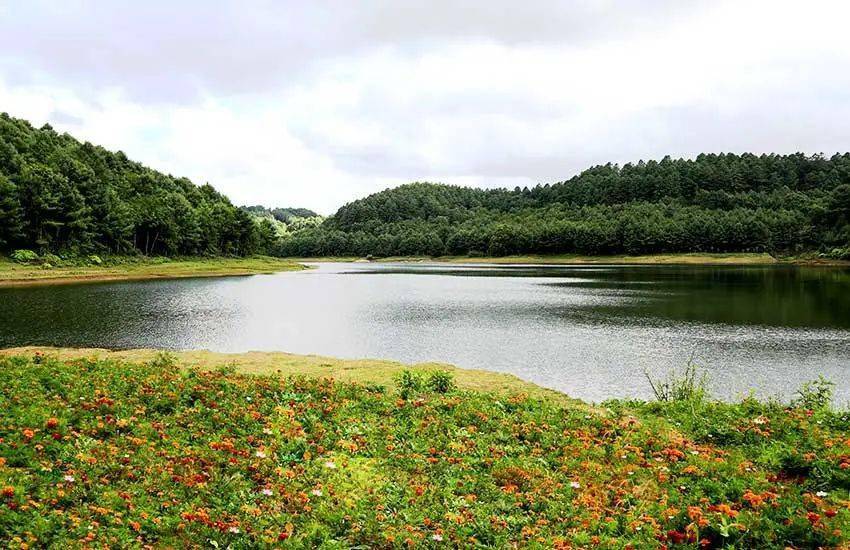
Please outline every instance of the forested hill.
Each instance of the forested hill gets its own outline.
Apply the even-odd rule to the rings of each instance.
[[[244,255],[265,251],[273,245],[275,238],[271,225],[258,223],[246,212],[233,206],[229,200],[209,185],[197,186],[187,179],[166,175],[129,160],[122,152],[115,153],[57,132],[47,125],[37,130],[27,122],[0,113],[0,253],[22,248],[53,252],[84,253],[134,253],[176,255],[215,254]]]
[[[564,182],[516,190],[484,190],[417,182],[381,192],[344,206],[318,228],[296,232],[283,243],[282,254],[298,256],[339,255],[409,255],[476,254],[501,255],[525,253],[633,254],[672,252],[732,252],[747,251],[789,253],[820,251],[838,258],[850,255],[850,153],[832,156],[703,154],[692,160],[666,158],[637,164],[595,166]]]
[[[263,217],[269,216],[282,223],[290,223],[299,218],[310,218],[321,217],[315,212],[306,208],[293,208],[285,207],[270,208],[260,205],[253,206],[244,206],[243,209],[255,215]]]

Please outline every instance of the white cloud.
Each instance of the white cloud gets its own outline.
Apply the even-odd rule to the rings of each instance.
[[[0,108],[38,124],[45,122],[167,172],[209,182],[240,203],[305,206],[329,213],[345,202],[392,185],[418,180],[507,187],[562,180],[593,163],[696,154],[702,151],[811,152],[847,150],[850,136],[850,36],[843,28],[850,15],[850,5],[837,1],[795,2],[652,2],[624,11],[617,2],[530,3],[527,10],[512,11],[513,3],[496,4],[469,3],[463,12],[453,12],[450,3],[413,4],[406,15],[397,3],[376,1],[353,10],[316,2],[227,6],[222,14],[160,5],[118,10],[86,2],[67,12],[43,3],[23,9],[0,5],[19,19],[13,34],[0,39]],[[51,38],[40,42],[21,32],[25,18],[39,17]],[[84,18],[94,7],[103,8],[98,27]]]

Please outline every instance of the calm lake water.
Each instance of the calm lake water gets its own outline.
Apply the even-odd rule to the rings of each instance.
[[[470,266],[407,264],[319,264],[315,270],[240,278],[196,279],[0,289],[0,347],[34,344],[78,347],[208,349],[219,351],[275,350],[336,356],[390,358],[407,362],[442,361],[465,367],[504,371],[587,400],[649,395],[644,370],[660,375],[684,366],[691,357],[707,370],[713,390],[725,399],[751,392],[789,397],[802,382],[823,375],[837,383],[837,401],[850,404],[850,270],[839,268],[770,267],[592,266]]]

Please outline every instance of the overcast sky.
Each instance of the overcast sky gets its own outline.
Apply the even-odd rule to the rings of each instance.
[[[593,164],[727,151],[831,153],[850,150],[850,1],[645,1],[427,0],[321,1],[74,1],[0,0],[0,110],[116,150],[162,171],[213,184],[239,204],[310,207],[326,215],[347,202],[385,188],[412,181],[433,181],[491,187],[562,181]]]

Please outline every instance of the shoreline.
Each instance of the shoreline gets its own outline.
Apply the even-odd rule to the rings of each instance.
[[[0,288],[96,283],[122,281],[141,281],[145,280],[243,276],[302,270],[307,268],[303,265],[290,259],[276,258],[262,256],[247,258],[198,258],[156,259],[133,259],[126,263],[118,263],[100,266],[72,266],[43,269],[39,266],[18,264],[10,260],[4,259],[0,260]]]
[[[838,267],[850,266],[850,262],[846,261],[804,256],[777,258],[765,253],[677,253],[672,254],[589,256],[567,254],[549,255],[515,255],[498,257],[444,256],[433,257],[421,256],[395,256],[376,258],[369,260],[363,257],[346,256],[338,257],[321,257],[313,258],[299,257],[287,258],[292,261],[307,263],[355,262],[362,263],[430,263],[465,264],[522,265],[527,264],[550,265],[677,265],[704,266],[790,265],[809,266]]]
[[[0,357],[41,354],[48,355],[63,360],[87,358],[106,359],[130,362],[149,362],[164,353],[174,357],[181,366],[212,370],[220,367],[234,366],[237,372],[244,374],[285,376],[330,377],[338,381],[385,385],[391,387],[395,386],[395,376],[405,370],[428,372],[437,370],[451,372],[459,387],[466,390],[502,394],[524,393],[530,396],[546,399],[561,405],[591,410],[598,410],[595,405],[522,379],[512,374],[493,371],[463,368],[440,362],[405,363],[393,360],[368,358],[348,359],[317,355],[297,354],[280,351],[216,352],[205,350],[169,350],[149,348],[121,349],[95,348],[71,348],[47,346],[25,346],[0,349]]]

